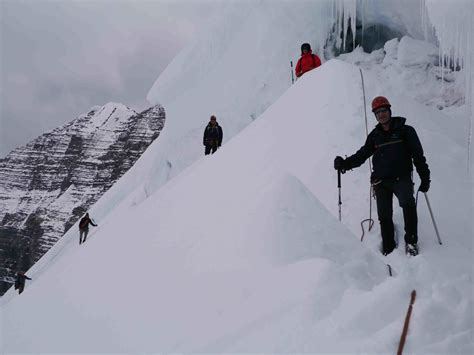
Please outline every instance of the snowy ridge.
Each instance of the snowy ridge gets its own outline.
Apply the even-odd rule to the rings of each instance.
[[[332,167],[333,155],[353,150],[362,144],[365,129],[362,112],[359,68],[339,61],[330,61],[317,70],[307,74],[260,117],[214,155],[199,160],[157,191],[131,207],[124,203],[113,210],[83,247],[76,246],[77,233],[69,232],[61,242],[68,243],[53,261],[44,258],[30,272],[34,280],[21,297],[4,296],[5,351],[88,352],[356,352],[391,353],[396,349],[411,289],[417,289],[418,297],[406,350],[411,353],[469,353],[473,345],[469,337],[472,304],[470,274],[471,242],[466,221],[452,209],[454,198],[460,208],[469,210],[469,202],[461,192],[467,176],[451,176],[457,161],[464,154],[461,146],[439,130],[438,124],[447,117],[386,88],[397,114],[406,115],[419,132],[434,175],[432,201],[444,230],[453,230],[443,248],[436,244],[426,211],[420,211],[420,256],[408,260],[399,249],[387,259],[396,268],[397,276],[390,278],[378,250],[378,227],[368,235],[364,244],[358,241],[360,219],[366,218],[367,192],[368,171],[362,167],[343,176],[343,221],[348,229],[337,221],[336,175]],[[370,96],[381,82],[375,70],[365,75]],[[449,183],[461,187],[448,195],[435,186]],[[92,215],[103,215],[104,200],[92,209]],[[446,322],[442,332],[432,317],[442,317]],[[113,189],[130,189],[122,179]],[[450,153],[443,156],[438,146],[450,146]],[[401,215],[397,210],[394,219],[400,231]],[[45,317],[49,318],[48,327],[37,324]],[[298,137],[293,144],[283,144],[289,137]],[[134,263],[124,265],[123,260],[131,257]],[[137,286],[129,288],[123,285],[128,281]],[[48,268],[40,270],[43,261]],[[106,253],[108,262],[102,263]]]
[[[158,143],[152,147],[157,162],[149,174],[154,177],[145,182],[149,190],[155,190],[163,184],[199,158],[202,153],[198,150],[182,149],[189,146],[197,147],[202,145],[202,132],[211,114],[215,114],[219,123],[224,127],[224,142],[231,138],[254,120],[291,85],[290,59],[295,66],[300,52],[300,43],[310,40],[315,51],[321,51],[332,23],[330,17],[332,7],[326,2],[301,3],[297,2],[279,2],[277,6],[271,1],[223,3],[224,9],[218,20],[175,58],[151,88],[146,99],[153,103],[159,103],[166,107],[167,117],[172,117]],[[314,14],[326,15],[326,21],[314,21]],[[157,177],[159,171],[168,171],[163,176]],[[240,30],[236,30],[237,23]]]

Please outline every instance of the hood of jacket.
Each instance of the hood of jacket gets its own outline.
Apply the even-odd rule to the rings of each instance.
[[[405,125],[406,119],[407,118],[402,117],[394,116],[396,117],[391,117],[390,122],[390,130],[394,130],[399,128]],[[383,131],[383,128],[381,124],[379,123],[374,127],[377,129]]]

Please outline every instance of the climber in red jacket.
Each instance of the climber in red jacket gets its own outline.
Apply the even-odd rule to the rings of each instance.
[[[295,73],[298,78],[302,76],[305,73],[320,66],[321,62],[320,58],[316,55],[312,53],[311,47],[309,43],[303,43],[301,47],[301,53],[302,51],[301,57],[298,61],[295,68]]]

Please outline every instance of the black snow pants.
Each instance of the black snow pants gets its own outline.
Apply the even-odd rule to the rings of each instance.
[[[389,254],[396,247],[394,235],[394,228],[392,216],[393,214],[393,195],[395,194],[399,201],[399,205],[403,210],[405,229],[405,234],[404,238],[405,242],[410,244],[417,243],[418,239],[417,234],[417,216],[416,205],[414,195],[413,183],[410,176],[407,177],[385,180],[373,185],[376,197],[378,217],[380,222],[383,245],[383,254]]]
[[[85,242],[89,231],[87,227],[86,229],[80,229],[80,239],[79,244],[81,244]],[[83,236],[84,234],[84,238],[83,240]]]
[[[208,155],[212,153],[213,155],[216,151],[218,147],[217,144],[218,143],[213,143],[215,144],[207,145],[205,147],[205,155]]]
[[[18,289],[20,295],[23,291],[25,286],[25,282],[23,281],[17,280],[15,283],[15,289]]]

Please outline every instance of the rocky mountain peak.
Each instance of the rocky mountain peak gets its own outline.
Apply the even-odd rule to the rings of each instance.
[[[25,145],[17,148],[0,161],[0,295],[10,286],[11,278],[18,269],[26,270],[44,254],[82,215],[93,204],[130,168],[146,149],[159,135],[164,125],[165,113],[162,106],[156,105],[139,113],[120,103],[110,102],[102,106],[95,106],[88,112],[69,122],[42,135]]]

